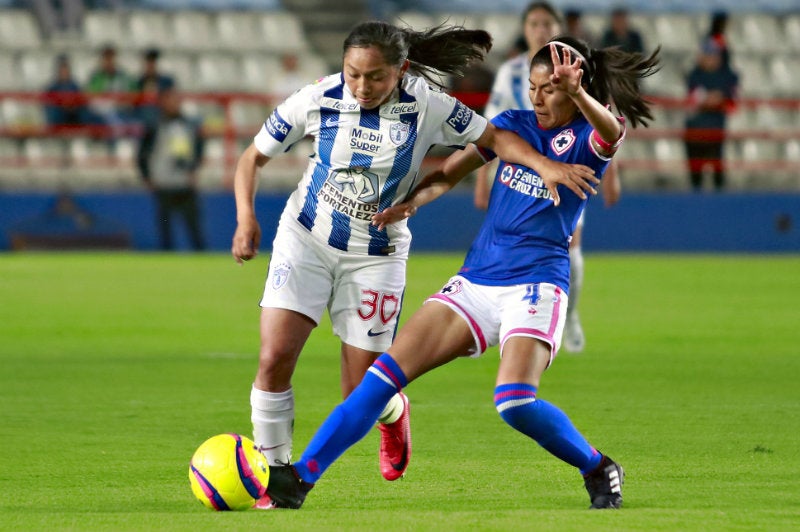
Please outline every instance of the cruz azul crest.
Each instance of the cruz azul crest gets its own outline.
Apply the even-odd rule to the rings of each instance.
[[[556,154],[560,156],[570,149],[576,139],[572,129],[565,129],[555,136],[551,142],[551,147]]]
[[[410,124],[403,122],[397,122],[392,124],[391,123],[389,134],[391,140],[395,145],[399,146],[405,143],[408,139],[410,132]]]

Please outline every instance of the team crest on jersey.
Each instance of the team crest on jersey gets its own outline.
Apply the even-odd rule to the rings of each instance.
[[[286,282],[291,272],[291,266],[284,262],[278,264],[272,268],[271,277],[271,285],[274,290],[280,289]]]
[[[408,140],[410,133],[410,124],[403,122],[398,122],[391,124],[389,134],[391,141],[397,146],[404,144]]]
[[[560,156],[572,147],[575,142],[576,138],[572,129],[567,129],[562,131],[552,139],[551,143],[551,147],[556,154]]]
[[[511,165],[505,164],[500,174],[499,178],[502,183],[507,185],[511,180],[514,173],[514,169]]]

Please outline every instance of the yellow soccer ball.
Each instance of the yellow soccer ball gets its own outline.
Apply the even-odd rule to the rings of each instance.
[[[201,444],[192,457],[189,470],[189,478],[192,491],[197,499],[207,508],[219,511],[249,509],[265,493],[269,478],[269,470],[266,458],[257,450],[252,440],[235,433],[227,433],[213,436]]]

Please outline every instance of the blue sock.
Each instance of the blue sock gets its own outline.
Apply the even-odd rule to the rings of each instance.
[[[306,482],[315,483],[333,462],[351,446],[364,437],[375,424],[381,412],[393,395],[402,390],[408,383],[405,375],[389,354],[383,353],[368,370],[361,382],[347,398],[344,402],[337,406],[319,428],[299,460],[293,464],[299,476]]]
[[[592,447],[578,431],[565,413],[553,405],[536,398],[537,388],[529,384],[519,383],[496,386],[494,399],[496,407],[503,420],[515,429],[532,438],[553,455],[578,468],[583,475],[593,470],[600,462],[602,455]]]

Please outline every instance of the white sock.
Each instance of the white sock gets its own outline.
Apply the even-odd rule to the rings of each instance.
[[[253,386],[250,397],[254,442],[258,448],[265,456],[269,464],[282,463],[290,463],[291,459],[294,415],[294,400],[292,388],[284,392],[276,393],[268,392],[258,389]]]
[[[390,424],[398,420],[403,413],[404,407],[404,403],[399,394],[395,394],[389,401],[381,413],[378,418],[378,422],[385,424]]]
[[[570,286],[568,304],[568,317],[572,314],[577,311],[578,306],[578,302],[582,287],[584,274],[584,260],[581,247],[572,247],[569,249],[570,263]]]

